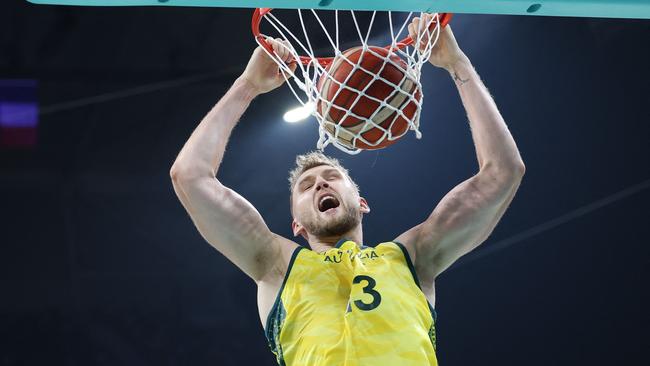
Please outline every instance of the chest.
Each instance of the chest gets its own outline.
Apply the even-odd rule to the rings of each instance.
[[[311,314],[328,314],[335,319],[356,312],[367,313],[371,312],[380,313],[390,312],[396,309],[407,309],[414,304],[426,303],[425,297],[415,281],[409,265],[399,248],[384,246],[359,250],[352,248],[343,248],[322,253],[317,256],[304,256],[297,261],[283,291],[281,300],[288,312],[299,313],[307,317]]]

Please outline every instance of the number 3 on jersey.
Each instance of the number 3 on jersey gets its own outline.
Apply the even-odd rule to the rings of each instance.
[[[376,285],[376,281],[372,277],[365,275],[357,275],[353,280],[353,284],[358,284],[364,281],[368,284],[362,288],[363,293],[371,295],[373,299],[371,303],[366,303],[360,300],[355,300],[354,305],[361,310],[365,311],[369,311],[374,309],[380,305],[381,301],[381,294],[374,289]]]

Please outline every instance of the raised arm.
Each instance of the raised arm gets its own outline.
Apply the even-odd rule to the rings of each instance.
[[[291,245],[290,241],[272,233],[268,228],[258,211],[244,198],[217,180],[216,175],[222,160],[229,137],[234,127],[255,96],[273,90],[282,84],[284,80],[278,73],[278,66],[258,47],[254,52],[245,71],[216,105],[204,118],[181,150],[170,171],[175,192],[204,239],[257,282],[262,280],[278,261],[282,246]],[[282,57],[289,57],[279,50],[277,42],[272,42]]]
[[[467,113],[478,160],[479,172],[454,188],[443,198],[424,222],[402,234],[395,240],[403,242],[415,257],[415,266],[427,282],[431,281],[460,257],[474,249],[487,239],[511,202],[519,186],[525,171],[525,167],[514,140],[509,131],[492,98],[468,59],[459,48],[450,27],[448,25],[442,32],[429,60],[433,65],[446,69],[454,80]],[[417,19],[410,28],[412,34],[417,30],[418,24]]]

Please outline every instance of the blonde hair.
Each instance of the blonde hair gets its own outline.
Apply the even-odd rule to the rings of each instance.
[[[339,160],[325,155],[319,151],[312,151],[298,156],[297,155],[295,162],[296,166],[289,172],[289,176],[290,204],[292,213],[293,213],[292,200],[292,192],[298,178],[306,171],[317,166],[326,165],[334,167],[340,170],[354,186],[358,192],[360,191],[359,187],[349,175],[349,171],[340,164]]]

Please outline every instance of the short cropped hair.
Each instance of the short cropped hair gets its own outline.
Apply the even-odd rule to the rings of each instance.
[[[338,159],[325,155],[319,151],[313,151],[297,156],[295,162],[296,165],[289,173],[290,207],[293,214],[292,197],[292,193],[298,178],[306,171],[317,166],[326,165],[337,168],[342,171],[349,181],[351,182],[358,192],[360,191],[359,187],[350,176],[349,171],[341,165]]]

